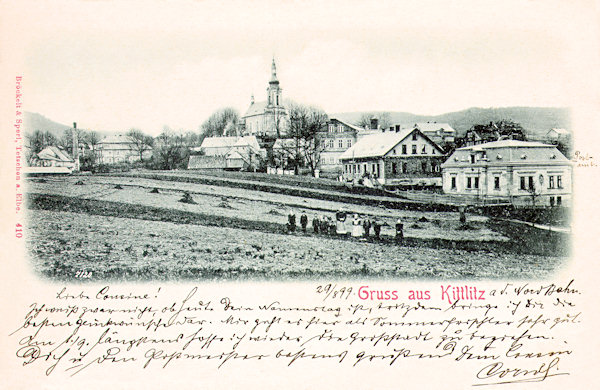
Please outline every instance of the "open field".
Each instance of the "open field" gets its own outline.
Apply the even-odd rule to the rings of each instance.
[[[549,275],[560,263],[562,259],[531,255],[496,254],[491,252],[407,247],[355,240],[341,240],[315,236],[288,235],[232,228],[183,224],[40,210],[33,210],[30,219],[28,245],[34,269],[41,274],[54,279],[71,280],[77,271],[92,272],[92,280],[143,280],[218,279],[353,278],[377,277],[410,279],[427,278],[451,279],[490,278],[537,278]]]
[[[378,206],[340,202],[207,184],[119,176],[71,176],[70,177],[28,179],[28,248],[34,268],[43,276],[65,280],[72,279],[77,271],[91,271],[93,280],[262,279],[303,278],[429,278],[452,279],[539,278],[548,276],[566,261],[568,250],[564,245],[569,237],[539,232],[527,226],[514,230],[512,226],[477,215],[469,215],[466,228],[458,222],[458,213],[449,211],[396,210]],[[305,211],[311,221],[317,215],[332,216],[341,207],[388,224],[383,228],[381,240],[332,236],[298,232],[291,234],[286,233],[287,212],[292,211],[298,216]],[[401,246],[394,242],[392,226],[398,217],[404,222],[406,238]],[[194,204],[180,202],[184,192],[190,193]]]

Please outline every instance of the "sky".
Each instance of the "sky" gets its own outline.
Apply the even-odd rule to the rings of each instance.
[[[81,128],[122,133],[133,127],[157,136],[166,125],[175,130],[196,130],[213,111],[230,106],[244,114],[254,93],[256,101],[265,100],[271,61],[275,58],[284,98],[321,107],[328,113],[359,111],[401,111],[430,116],[475,107],[531,106],[562,107],[599,102],[597,73],[589,70],[600,68],[597,13],[587,11],[594,1],[422,1],[418,2],[388,1],[237,1],[63,1],[3,6],[3,21],[10,20],[11,49],[5,57],[24,77],[24,96],[26,111],[37,112],[59,123],[77,122]]]

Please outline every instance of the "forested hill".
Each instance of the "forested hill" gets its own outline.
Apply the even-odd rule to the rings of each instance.
[[[433,116],[425,116],[402,112],[389,112],[393,124],[405,124],[432,121],[449,123],[457,131],[459,136],[463,135],[473,124],[485,124],[491,121],[510,120],[521,124],[531,138],[543,137],[551,128],[563,128],[570,129],[570,112],[568,108],[534,107],[474,108]],[[364,113],[372,113],[376,115],[382,112],[348,112],[329,114],[330,117],[356,124]]]
[[[58,139],[64,135],[64,130],[72,128],[73,123],[65,124],[58,123],[38,113],[35,113],[24,111],[24,132],[27,134],[31,134],[37,130],[39,130],[43,132],[48,131],[54,135]],[[102,137],[111,134],[108,132],[102,131],[98,131],[95,129],[86,129],[91,131],[95,131]],[[80,128],[79,124],[77,128]]]

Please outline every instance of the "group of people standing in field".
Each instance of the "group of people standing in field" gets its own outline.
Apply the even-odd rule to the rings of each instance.
[[[335,221],[328,216],[320,215],[314,217],[312,221],[312,227],[313,233],[318,234],[349,236],[357,238],[369,238],[372,230],[374,238],[380,239],[381,229],[383,225],[388,225],[387,223],[383,223],[377,218],[370,220],[367,215],[361,218],[355,213],[350,221],[347,212],[340,210],[335,214]],[[290,210],[287,223],[288,232],[295,232],[297,227],[296,222],[296,215]],[[402,242],[404,237],[403,230],[403,225],[400,219],[398,219],[395,226],[396,230],[395,238],[397,242]],[[307,233],[307,229],[309,225],[309,219],[305,212],[302,212],[300,219],[300,226],[303,233]],[[347,227],[349,222],[352,227]]]

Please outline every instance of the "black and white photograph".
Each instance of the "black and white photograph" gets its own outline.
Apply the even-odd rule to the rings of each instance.
[[[198,364],[213,388],[272,388],[286,384],[284,376],[291,372],[290,388],[344,387],[391,388],[409,371],[434,374],[405,382],[412,388],[438,388],[445,370],[458,370],[448,389],[494,385],[575,388],[588,373],[578,365],[593,344],[581,336],[599,319],[591,304],[597,267],[593,247],[597,240],[598,105],[600,101],[599,5],[597,1],[380,1],[181,1],[75,1],[3,3],[1,61],[7,87],[2,102],[7,108],[4,126],[3,211],[8,235],[4,258],[7,296],[15,298],[4,342],[16,371],[54,378],[48,385],[75,388],[88,377],[93,389],[113,373],[132,386],[128,371],[147,373],[149,388]],[[402,374],[389,371],[409,360]],[[269,380],[271,366],[281,370]],[[192,383],[183,375],[177,385]]]
[[[276,13],[264,17],[272,34],[257,27],[244,37],[234,35],[215,46],[205,35],[209,26],[178,26],[151,39],[131,33],[116,39],[99,38],[99,32],[84,30],[78,37],[44,38],[25,63],[29,85],[23,130],[24,196],[29,234],[27,247],[32,267],[43,277],[68,281],[81,271],[94,280],[310,279],[315,278],[479,279],[548,277],[570,259],[573,135],[564,77],[564,54],[559,38],[539,36],[524,41],[520,34],[471,35],[463,31],[431,29],[423,36],[417,20],[414,28],[399,28],[390,36],[381,27],[349,32],[342,26],[329,26],[327,38],[281,26]]]

